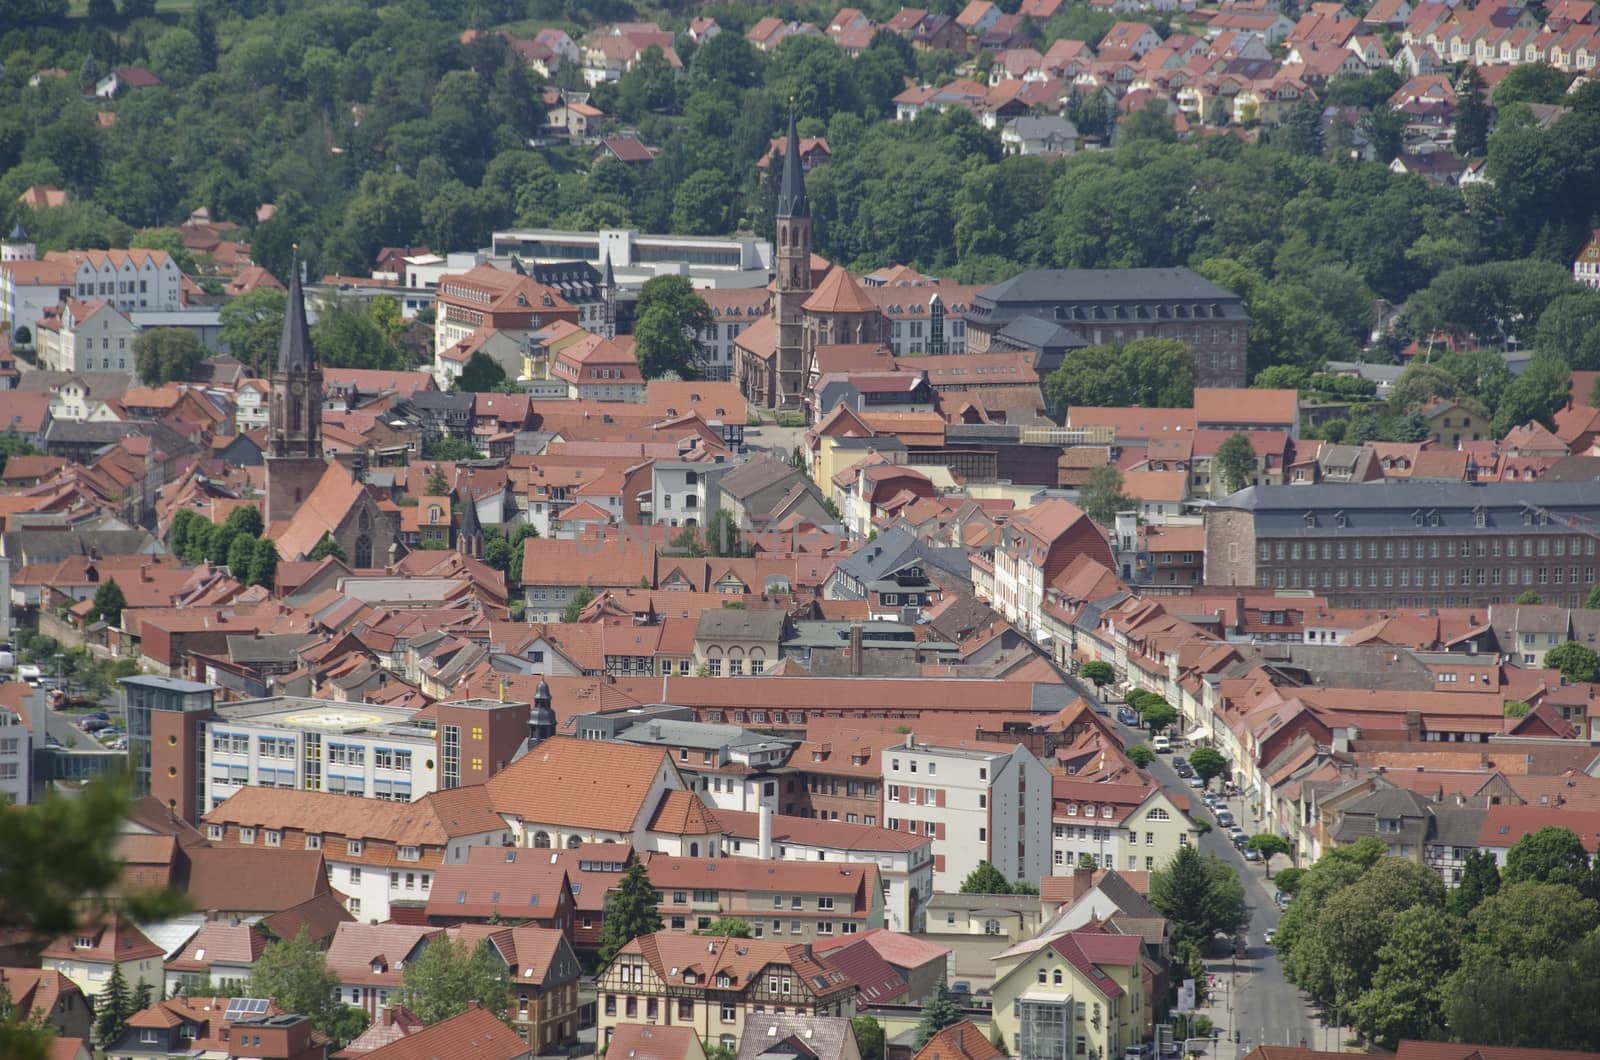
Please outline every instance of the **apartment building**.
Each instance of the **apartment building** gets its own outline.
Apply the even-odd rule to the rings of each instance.
[[[102,299],[81,300],[71,299],[52,311],[47,311],[36,327],[36,337],[41,365],[51,370],[66,372],[119,372],[131,375],[134,365],[133,343],[142,330],[122,310]]]
[[[1192,819],[1159,785],[1091,782],[1060,776],[1053,778],[1052,863],[1056,874],[1072,871],[1086,854],[1099,867],[1133,871],[1160,870],[1181,847],[1198,843],[1199,831]]]
[[[598,975],[598,1048],[607,1047],[618,1024],[643,1022],[659,1026],[690,1026],[703,1040],[737,1050],[747,1016],[756,1012],[850,1017],[855,1014],[856,984],[826,958],[815,954],[810,945],[772,940],[681,935],[666,930],[632,939]]]
[[[1144,1041],[1145,1001],[1141,937],[1113,933],[1102,926],[1023,942],[1000,954],[993,992],[994,1027],[1024,1057],[1083,1057],[1114,1058],[1122,1055],[1124,1047]]]
[[[756,239],[646,234],[630,229],[604,229],[594,232],[561,231],[536,229],[498,231],[491,234],[492,255],[497,259],[517,258],[542,263],[557,261],[584,261],[602,268],[608,261],[618,286],[636,289],[658,274],[686,275],[696,288],[765,288],[771,277],[773,254],[771,242]]]
[[[664,748],[556,737],[544,741],[485,784],[493,809],[507,821],[517,845],[536,848],[577,849],[585,843],[630,843],[643,850],[653,816],[667,792],[686,787]]]
[[[794,862],[748,858],[698,858],[646,853],[645,862],[651,881],[661,895],[659,911],[667,930],[694,932],[706,929],[718,919],[739,918],[749,922],[756,937],[802,943],[854,934],[884,926],[882,880],[875,862]]]
[[[445,936],[442,928],[405,924],[378,924],[362,922],[339,923],[326,952],[327,965],[338,979],[338,997],[345,1005],[362,1009],[373,1023],[379,1022],[391,1003],[398,1001],[404,982],[404,968],[419,956],[424,947]]]
[[[500,269],[488,264],[479,264],[465,273],[443,276],[440,281],[436,300],[435,357],[482,330],[501,332],[521,344],[533,333],[558,321],[578,325],[578,310],[555,290],[515,271]],[[440,377],[445,371],[436,364],[435,374],[441,387],[448,385],[449,379]]]
[[[1029,508],[1004,522],[993,560],[993,606],[1028,635],[1039,637],[1042,631],[1042,610],[1046,587],[1052,586],[1074,560],[1086,554],[1110,570],[1118,567],[1105,536],[1079,507],[1061,498],[1051,498]]]
[[[320,851],[326,863],[330,884],[345,897],[345,906],[355,918],[380,921],[390,920],[395,905],[423,907],[431,894],[435,874],[443,864],[464,862],[469,847],[506,845],[512,836],[504,820],[491,808],[486,790],[480,786],[435,793],[413,803],[398,804],[320,792],[249,787],[240,789],[204,816],[201,822],[208,840],[215,846]]]
[[[1536,591],[1547,604],[1578,608],[1595,579],[1600,495],[1586,482],[1457,483],[1392,481],[1372,484],[1325,484],[1312,491],[1289,486],[1249,488],[1218,503],[1206,513],[1206,585],[1314,590],[1336,608],[1427,607],[1482,607],[1509,603],[1525,591]]]
[[[718,809],[715,818],[723,833],[723,856],[810,862],[852,862],[876,864],[882,884],[885,924],[891,931],[908,932],[920,929],[925,904],[933,892],[933,839],[865,824],[773,815],[768,812],[750,813]]]
[[[782,814],[873,826],[880,824],[882,808],[881,779],[882,775],[881,754],[885,748],[903,743],[900,735],[871,731],[835,730],[820,739],[803,741],[789,758],[787,775],[783,782]]]
[[[0,805],[8,804],[19,805],[31,802],[32,762],[32,741],[31,730],[21,714],[8,708],[0,707]]]
[[[458,930],[458,937],[473,946],[486,942],[493,957],[505,965],[513,1003],[505,1018],[542,1056],[557,1052],[576,1038],[578,1026],[578,982],[582,967],[567,935],[559,930],[524,924],[516,926],[492,925],[471,925]]]
[[[885,823],[889,829],[933,838],[934,886],[938,891],[955,891],[982,860],[994,865],[1008,880],[1035,880],[1050,873],[1051,777],[1044,765],[1021,745],[1005,751],[998,746],[917,743],[914,734],[907,734],[902,744],[884,750],[881,760]]]

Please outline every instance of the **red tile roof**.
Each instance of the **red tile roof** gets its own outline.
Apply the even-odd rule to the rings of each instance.
[[[914,1056],[913,1060],[998,1060],[1006,1054],[992,1044],[982,1030],[969,1019],[962,1020],[939,1031]]]
[[[478,1002],[471,1001],[466,1011],[363,1055],[368,1060],[518,1060],[532,1055],[532,1050],[516,1031],[479,1006]]]

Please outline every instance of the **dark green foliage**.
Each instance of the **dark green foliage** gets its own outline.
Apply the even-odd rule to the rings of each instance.
[[[125,1029],[128,1016],[132,1014],[130,989],[120,964],[114,964],[110,976],[102,993],[96,998],[95,1037],[102,1048],[108,1048],[119,1039]]]
[[[753,938],[753,928],[747,920],[733,917],[723,917],[716,920],[709,926],[695,933],[704,935],[737,938]]]
[[[309,1017],[316,1028],[325,1033],[339,1024],[343,1006],[338,997],[339,978],[328,966],[323,952],[303,929],[294,939],[280,939],[268,944],[252,969],[250,987],[262,996],[272,998],[284,1011]]]
[[[1199,778],[1207,784],[1216,777],[1223,774],[1228,769],[1228,760],[1219,752],[1212,748],[1202,747],[1193,750],[1188,756],[1190,764]]]
[[[455,462],[481,459],[481,453],[467,440],[451,436],[445,436],[424,445],[423,459],[433,461]]]
[[[1047,377],[1045,384],[1046,395],[1056,406],[1108,406],[1187,407],[1193,404],[1194,372],[1190,350],[1184,343],[1171,339],[1146,338],[1133,340],[1124,344],[1092,346],[1072,352],[1058,369]]]
[[[915,1031],[914,1050],[920,1050],[939,1031],[960,1021],[962,1017],[960,1009],[945,982],[941,980],[936,991],[924,1005],[920,1019]]]
[[[859,1015],[851,1018],[851,1025],[862,1060],[880,1060],[885,1055],[884,1051],[885,1033],[883,1025],[871,1016]]]
[[[193,331],[179,328],[154,328],[141,333],[133,342],[133,352],[139,376],[147,384],[155,386],[166,382],[187,380],[206,355],[204,347]]]
[[[1216,471],[1226,492],[1233,493],[1250,484],[1257,469],[1257,456],[1247,434],[1236,432],[1221,443],[1214,456]]]
[[[330,556],[334,557],[342,561],[348,561],[341,545],[327,533],[323,536],[312,549],[307,558],[312,561],[319,561]]]
[[[1010,894],[1010,885],[1003,874],[987,861],[981,861],[961,884],[960,893],[969,894]]]
[[[1591,878],[1588,855],[1577,835],[1567,829],[1555,826],[1546,826],[1522,837],[1507,852],[1502,881],[1507,886],[1528,881],[1582,886]]]
[[[1094,660],[1083,664],[1080,670],[1080,675],[1094,684],[1098,690],[1115,679],[1115,671],[1111,664],[1100,660]]]
[[[1202,856],[1194,846],[1182,845],[1167,864],[1150,876],[1150,900],[1171,922],[1175,942],[1203,946],[1217,934],[1232,934],[1241,929],[1248,919],[1242,886],[1234,870],[1215,856]]]
[[[485,939],[474,946],[465,941],[439,938],[427,944],[419,955],[405,966],[402,1003],[424,1021],[432,1023],[455,1016],[466,1009],[469,1002],[476,1001],[498,1018],[504,1019],[511,1005],[511,989],[506,965],[494,952]]]
[[[90,616],[91,620],[102,620],[114,627],[120,622],[121,613],[126,605],[126,596],[114,578],[101,584],[95,593],[92,610]]]
[[[641,372],[647,379],[659,378],[669,371],[675,373],[681,378],[694,378],[700,374],[698,334],[714,325],[710,310],[685,277],[661,276],[648,281],[640,291],[635,328],[636,350]]]
[[[599,954],[601,964],[609,964],[620,949],[634,938],[661,930],[662,922],[657,910],[659,895],[652,885],[641,862],[635,861],[626,871],[616,887],[607,897]]]
[[[1456,120],[1455,149],[1463,158],[1480,158],[1486,153],[1491,116],[1482,79],[1475,64],[1468,64],[1456,84],[1457,103]]]
[[[1493,98],[1496,107],[1502,111],[1518,102],[1552,104],[1562,102],[1566,92],[1569,75],[1545,63],[1532,63],[1514,66],[1496,86]]]
[[[481,393],[493,391],[506,382],[507,378],[504,368],[495,360],[481,351],[472,354],[465,365],[460,376],[456,381],[454,389],[463,392]]]
[[[708,520],[705,528],[704,539],[712,555],[718,557],[735,557],[744,555],[744,548],[736,521],[728,510],[718,508]]]
[[[1104,526],[1112,526],[1117,512],[1138,509],[1138,502],[1128,497],[1123,490],[1124,481],[1120,472],[1115,467],[1109,465],[1092,469],[1085,485],[1079,489],[1078,504],[1091,519]]]
[[[262,287],[227,302],[220,311],[222,324],[220,339],[233,356],[259,373],[269,370],[275,356],[281,333],[286,301],[284,292],[272,287]]]
[[[1129,759],[1140,769],[1147,767],[1156,756],[1154,751],[1149,747],[1143,744],[1137,744],[1127,749],[1126,753]]]
[[[1459,917],[1467,917],[1487,897],[1498,892],[1501,884],[1501,877],[1493,854],[1488,851],[1471,851],[1465,860],[1460,881],[1447,897],[1447,905],[1451,913]]]
[[[1544,666],[1558,668],[1566,681],[1574,683],[1587,683],[1600,681],[1600,658],[1593,649],[1573,641],[1569,641],[1545,652]]]

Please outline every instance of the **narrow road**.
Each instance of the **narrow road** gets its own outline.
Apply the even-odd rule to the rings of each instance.
[[[1217,985],[1209,1005],[1200,1011],[1211,1018],[1226,1040],[1220,1043],[1216,1054],[1224,1060],[1245,1055],[1258,1044],[1297,1045],[1303,1040],[1312,1048],[1322,1048],[1323,1031],[1308,1001],[1296,986],[1288,982],[1274,951],[1265,941],[1265,932],[1276,927],[1280,914],[1275,902],[1276,887],[1266,879],[1262,862],[1248,863],[1216,823],[1215,817],[1201,800],[1201,792],[1193,788],[1172,769],[1172,754],[1158,755],[1145,772],[1172,794],[1186,795],[1193,818],[1207,821],[1214,829],[1199,839],[1201,853],[1219,856],[1239,873],[1250,914],[1245,957],[1208,959],[1205,966]],[[1260,823],[1251,818],[1243,797],[1227,800],[1233,819],[1253,835]],[[1114,706],[1106,709],[1128,747],[1148,740],[1142,731],[1116,722]],[[1235,1030],[1241,1038],[1236,1046],[1231,1041]]]

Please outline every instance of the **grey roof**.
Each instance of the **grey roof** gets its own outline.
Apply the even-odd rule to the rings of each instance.
[[[8,530],[0,539],[0,553],[20,564],[57,562],[68,558],[96,554],[104,556],[117,555],[152,554],[165,551],[147,531],[141,529],[123,530],[83,530],[60,527]]]
[[[27,233],[19,220],[15,224],[10,234],[9,241],[15,243],[27,242]]]
[[[1071,139],[1076,139],[1079,131],[1072,122],[1062,117],[1051,115],[1022,115],[1010,120],[1006,125],[1024,139],[1045,139],[1053,137]]]
[[[1327,372],[1336,374],[1354,372],[1361,378],[1379,382],[1395,382],[1405,369],[1402,365],[1371,364],[1362,362],[1329,361],[1324,368]]]
[[[780,218],[801,218],[809,216],[809,200],[806,191],[795,118],[791,109],[788,127],[782,179],[776,207],[776,216]]]
[[[294,661],[296,652],[302,647],[319,639],[319,634],[305,633],[260,636],[240,635],[227,637],[228,655],[234,662],[245,663],[283,662]]]
[[[1600,517],[1600,491],[1588,482],[1535,482],[1481,483],[1386,480],[1363,484],[1325,483],[1309,489],[1301,486],[1251,486],[1215,503],[1216,508],[1254,512],[1258,536],[1280,537],[1297,536],[1316,537],[1358,533],[1408,534],[1503,533],[1514,527],[1520,533],[1571,534],[1567,515],[1588,519]],[[1551,513],[1548,522],[1541,525],[1538,516],[1541,508]],[[1485,526],[1478,527],[1475,514],[1481,510]]]
[[[797,648],[837,648],[846,645],[852,629],[859,627],[862,633],[864,647],[875,649],[929,650],[955,651],[959,646],[953,642],[932,640],[917,641],[915,627],[899,622],[883,620],[860,622],[836,620],[801,620],[794,623],[794,634],[782,642],[784,649]]]
[[[1239,297],[1215,284],[1189,268],[1144,268],[1140,269],[1120,269],[1028,270],[981,292],[974,301],[994,306],[1013,304],[1067,304],[1078,302],[1194,301],[1232,303],[1237,307]]]
[[[1385,784],[1369,795],[1347,806],[1344,812],[1377,817],[1426,817],[1430,813],[1424,800],[1408,790]]]
[[[781,485],[783,492],[787,492],[790,483],[802,474],[795,468],[777,456],[763,455],[751,459],[742,464],[727,471],[718,482],[722,493],[742,502],[751,496]]]
[[[1109,899],[1126,915],[1138,918],[1158,918],[1162,915],[1150,902],[1128,883],[1126,879],[1114,869],[1108,869],[1096,886]]]
[[[1060,347],[1075,348],[1087,346],[1088,342],[1079,332],[1065,328],[1041,317],[1026,315],[1013,319],[997,332],[998,336],[1011,342],[1032,348],[1045,349]]]
[[[1487,622],[1490,626],[1512,633],[1552,633],[1565,636],[1570,628],[1572,612],[1566,608],[1553,605],[1490,605]]]
[[[1041,915],[1042,909],[1039,897],[1034,895],[985,895],[958,893],[934,893],[928,900],[928,909],[966,910],[972,913],[989,912],[1002,912]]]
[[[1443,845],[1460,846],[1476,848],[1481,829],[1488,812],[1487,807],[1464,807],[1442,806],[1433,810],[1434,825],[1430,838],[1435,842]]]
[[[190,694],[208,691],[216,691],[218,686],[205,683],[155,675],[133,675],[119,679],[121,684],[130,685],[183,694]]]
[[[291,268],[291,282],[287,297],[286,311],[277,354],[276,370],[302,373],[311,371],[315,362],[305,309],[300,264],[296,256]]]
[[[732,639],[776,642],[783,636],[788,619],[787,613],[780,609],[770,608],[748,610],[735,608],[709,608],[701,612],[696,628],[695,639]]]
[[[482,529],[477,510],[477,504],[467,491],[463,490],[462,507],[462,519],[459,533],[468,536],[476,536],[482,534]]]
[[[725,747],[748,751],[771,749],[792,749],[798,742],[791,740],[782,740],[756,733],[739,726],[670,719],[645,719],[616,735],[615,739],[626,742],[706,750],[718,750]]]
[[[908,528],[897,526],[883,532],[877,539],[839,561],[837,569],[865,584],[879,580],[912,562],[919,562],[938,567],[964,578],[970,578],[969,552],[961,548],[934,548],[923,543]]]
[[[751,1060],[768,1055],[794,1055],[798,1052],[793,1045],[786,1047],[782,1044],[793,1039],[819,1060],[843,1060],[848,1054],[847,1045],[853,1032],[851,1021],[847,1017],[762,1013],[751,1013],[746,1019],[736,1060]]]
[[[119,397],[135,384],[133,372],[67,372],[40,369],[20,373],[16,389],[31,392],[47,392],[56,390],[70,381],[77,380],[86,386],[90,395],[99,398]]]
[[[475,406],[475,395],[471,393],[454,393],[438,391],[419,390],[410,395],[404,403],[415,409],[432,410],[459,411],[464,409],[469,411]]]

